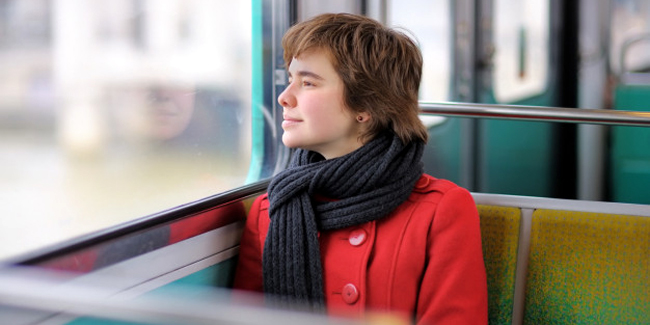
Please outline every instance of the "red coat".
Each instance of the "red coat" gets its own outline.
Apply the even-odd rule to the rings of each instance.
[[[323,232],[319,236],[322,256],[325,300],[329,315],[362,316],[370,311],[395,313],[423,324],[487,324],[487,284],[482,252],[478,213],[472,197],[468,191],[448,181],[436,179],[425,174],[418,181],[410,197],[386,218],[356,226],[338,230]],[[255,201],[250,212],[240,246],[239,263],[234,285],[238,289],[262,291],[262,251],[270,221],[268,214],[269,199],[264,194]]]

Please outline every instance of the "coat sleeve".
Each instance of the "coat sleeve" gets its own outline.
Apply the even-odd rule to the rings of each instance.
[[[249,213],[240,243],[238,263],[234,281],[233,288],[243,290],[261,292],[263,291],[262,264],[262,242],[260,234],[260,220],[261,202],[266,198],[266,194],[257,198],[254,202]]]
[[[487,324],[487,283],[481,243],[480,222],[476,206],[470,193],[462,187],[456,187],[445,193],[439,202],[434,215],[427,244],[428,263],[422,280],[417,310],[418,324]]]

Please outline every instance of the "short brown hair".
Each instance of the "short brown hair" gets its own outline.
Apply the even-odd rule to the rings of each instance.
[[[405,144],[415,140],[427,141],[428,135],[427,130],[419,118],[418,94],[422,71],[422,56],[418,47],[407,35],[384,26],[380,23],[368,17],[344,13],[337,14],[322,14],[293,26],[287,31],[282,40],[284,51],[284,61],[288,68],[293,58],[311,49],[320,49],[326,52],[334,68],[344,82],[344,103],[355,112],[367,112],[372,116],[368,133],[362,138],[370,138],[387,129],[391,129]]]

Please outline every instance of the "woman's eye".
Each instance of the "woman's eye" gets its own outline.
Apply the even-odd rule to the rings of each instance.
[[[313,86],[313,84],[311,82],[307,81],[303,81],[303,86]]]

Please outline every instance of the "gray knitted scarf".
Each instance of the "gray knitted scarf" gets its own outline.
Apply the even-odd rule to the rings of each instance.
[[[324,311],[324,290],[318,232],[349,227],[385,217],[409,197],[415,184],[424,171],[421,159],[424,145],[421,141],[413,142],[405,146],[400,139],[391,132],[382,134],[355,151],[344,156],[327,160],[317,153],[300,149],[296,151],[288,168],[275,176],[268,189],[270,225],[263,252],[263,267],[264,289],[271,301],[280,305],[305,304],[315,311]],[[317,194],[333,201],[318,201],[312,199]]]

